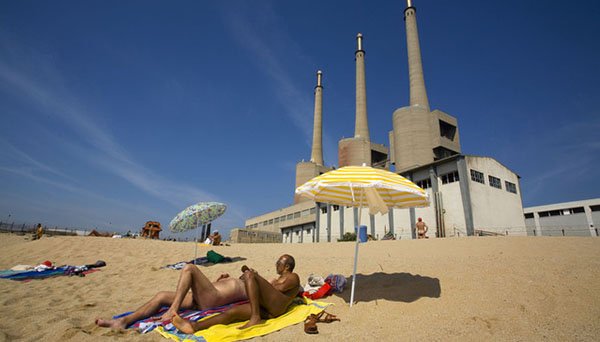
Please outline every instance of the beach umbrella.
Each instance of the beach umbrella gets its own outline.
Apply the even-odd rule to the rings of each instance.
[[[348,206],[359,207],[359,225],[362,208],[368,208],[371,214],[379,213],[384,214],[388,212],[388,208],[429,207],[429,198],[427,192],[406,178],[392,172],[362,165],[364,166],[349,166],[327,172],[308,181],[294,190],[298,195],[318,202]],[[357,228],[353,276],[351,293],[350,306],[353,305],[359,241],[358,226]]]
[[[199,226],[207,224],[213,221],[222,215],[223,215],[226,209],[226,205],[218,202],[200,202],[186,208],[175,216],[171,221],[169,225],[169,230],[175,233],[183,232],[198,228]],[[195,255],[194,260],[197,260],[198,230],[196,232]]]

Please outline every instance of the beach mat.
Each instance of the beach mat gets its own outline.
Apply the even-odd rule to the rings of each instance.
[[[188,261],[182,261],[177,263],[171,264],[161,267],[162,268],[166,268],[176,270],[180,270],[184,268],[188,264],[194,264],[197,266],[211,266],[220,263],[229,263],[246,260],[246,258],[237,256],[238,257],[225,257],[216,263],[211,261],[208,257],[201,257]]]
[[[2,271],[0,278],[13,280],[18,281],[26,282],[37,279],[44,279],[59,276],[82,276],[100,270],[94,269],[90,269],[83,271],[78,271],[76,266],[64,266],[42,271],[6,271]]]
[[[203,310],[179,310],[178,315],[183,318],[192,321],[197,321],[201,319],[224,311],[235,306],[248,303],[248,300],[237,302],[214,308]],[[128,329],[132,328],[137,329],[142,333],[147,333],[158,327],[163,327],[167,330],[175,330],[174,326],[169,322],[164,322],[156,321],[151,317],[129,324]],[[156,314],[152,317],[159,317],[168,310],[168,307],[164,307]],[[113,319],[121,318],[134,312],[130,311],[119,315],[113,316]]]
[[[237,328],[246,323],[244,322],[233,323],[228,325],[217,325],[213,326],[208,329],[197,332],[193,335],[180,333],[174,327],[171,331],[163,327],[159,327],[154,330],[166,338],[181,342],[223,342],[243,340],[265,335],[302,322],[311,314],[316,314],[326,309],[331,303],[314,301],[306,299],[298,299],[300,302],[292,306],[290,310],[284,314],[276,318],[268,319],[265,323],[253,326],[247,329],[241,330]]]

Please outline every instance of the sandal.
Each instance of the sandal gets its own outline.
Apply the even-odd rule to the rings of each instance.
[[[311,314],[305,319],[304,324],[304,332],[308,334],[318,334],[318,329],[316,324],[318,320],[318,318],[313,314]]]
[[[323,311],[316,316],[317,322],[327,323],[331,323],[335,321],[342,321],[335,315],[331,314],[324,311]],[[324,314],[325,314],[325,317],[323,318],[320,317]]]

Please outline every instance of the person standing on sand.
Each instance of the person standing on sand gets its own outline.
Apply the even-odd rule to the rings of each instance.
[[[117,329],[124,329],[131,324],[137,321],[151,316],[155,314],[164,306],[169,306],[169,309],[161,316],[155,319],[161,321],[170,321],[180,309],[194,309],[203,310],[220,306],[248,299],[243,281],[240,279],[231,277],[226,273],[222,274],[216,281],[212,282],[193,264],[187,264],[182,270],[180,276],[176,292],[164,291],[158,292],[154,297],[131,314],[117,319],[96,319],[95,323],[99,326]]]
[[[245,289],[249,299],[249,303],[236,306],[229,309],[220,314],[211,317],[205,320],[194,322],[187,321],[176,314],[172,321],[173,325],[180,331],[187,334],[191,334],[196,331],[206,329],[214,325],[221,324],[226,324],[248,320],[248,322],[239,329],[245,329],[264,322],[264,319],[280,316],[286,312],[293,299],[297,296],[300,288],[300,283],[299,276],[293,272],[295,265],[295,260],[291,255],[285,254],[278,259],[276,266],[278,277],[269,282],[258,274],[258,272],[243,265],[242,270],[243,274],[240,278],[244,281]]]
[[[35,235],[38,240],[42,238],[43,234],[43,228],[41,224],[42,223],[38,223],[37,228],[36,226],[36,231]]]
[[[428,230],[428,228],[426,224],[422,220],[419,216],[418,221],[416,224],[417,237],[418,239],[422,239],[427,238],[426,234]]]

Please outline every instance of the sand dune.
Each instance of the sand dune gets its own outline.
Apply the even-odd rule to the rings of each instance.
[[[467,238],[369,242],[360,247],[355,306],[349,307],[350,281],[344,293],[326,298],[335,305],[328,309],[343,321],[318,325],[319,335],[304,335],[302,323],[261,338],[266,341],[319,340],[386,340],[600,340],[600,238],[499,237],[495,238]],[[0,341],[24,340],[115,340],[164,341],[158,333],[142,335],[132,331],[121,333],[98,327],[93,324],[95,317],[106,317],[136,308],[159,290],[173,290],[176,285],[179,272],[159,267],[194,257],[193,243],[85,237],[46,237],[38,241],[30,241],[23,236],[0,234],[0,270],[19,264],[38,264],[46,259],[61,264],[79,265],[104,260],[108,264],[102,270],[84,277],[60,277],[23,283],[0,279],[0,301],[3,312],[0,322]],[[322,243],[311,245],[269,244],[220,246],[212,249],[226,256],[247,258],[233,263],[199,267],[213,280],[224,271],[236,276],[242,264],[247,264],[269,278],[274,275],[276,258],[287,252],[296,258],[298,274],[304,282],[312,272],[323,276],[336,273],[351,277],[354,251],[352,243]],[[199,254],[204,255],[209,247],[199,247]]]

